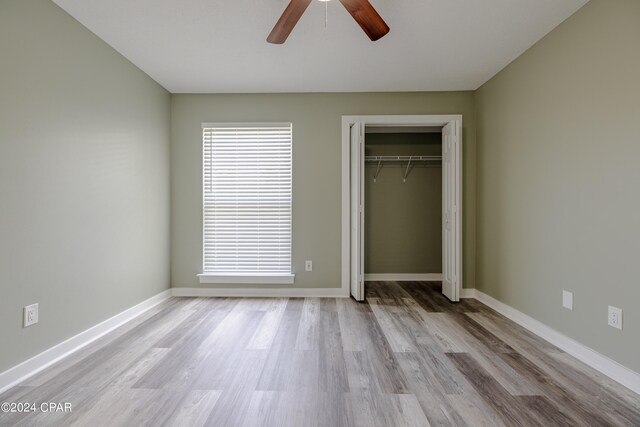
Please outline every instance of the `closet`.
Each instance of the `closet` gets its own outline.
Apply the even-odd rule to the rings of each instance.
[[[364,216],[364,264],[365,280],[437,280],[442,272],[442,127],[380,127],[366,126],[365,133]]]

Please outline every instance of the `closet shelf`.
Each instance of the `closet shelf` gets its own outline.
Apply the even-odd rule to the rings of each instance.
[[[406,162],[407,164],[403,178],[403,182],[406,182],[407,177],[412,167],[416,165],[416,163],[423,163],[425,166],[434,165],[434,163],[441,164],[442,160],[442,156],[431,155],[429,156],[365,156],[365,162],[373,163],[377,163],[377,168],[373,178],[375,183],[384,163],[402,163]]]

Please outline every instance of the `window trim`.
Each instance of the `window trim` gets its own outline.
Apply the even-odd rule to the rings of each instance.
[[[201,185],[203,185],[202,192],[202,217],[201,226],[203,227],[201,235],[202,239],[202,272],[196,275],[201,284],[271,284],[290,285],[294,284],[295,279],[295,275],[293,271],[293,248],[291,247],[291,274],[275,273],[232,273],[208,272],[204,271],[204,256],[205,252],[204,225],[205,206],[204,197],[204,169],[202,169],[202,174]],[[282,127],[293,126],[293,122],[226,122],[222,123],[216,122],[202,122],[201,129],[210,128],[277,127]],[[293,183],[292,181],[291,198],[293,202]],[[291,134],[291,143],[293,146],[293,128]],[[293,219],[290,227],[293,227]],[[293,228],[290,233],[293,235]],[[293,240],[291,243],[293,247]]]
[[[284,275],[282,274],[274,274],[272,275],[263,273],[251,275],[252,274],[225,274],[225,275],[209,273],[203,273],[197,275],[201,284],[284,284],[289,285],[294,284],[295,274]]]

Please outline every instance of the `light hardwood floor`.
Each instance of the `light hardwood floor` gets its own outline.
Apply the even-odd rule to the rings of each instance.
[[[159,426],[425,426],[430,425],[481,426],[569,426],[640,425],[640,397],[472,299],[454,305],[441,296],[438,282],[374,282],[367,285],[367,303],[358,303],[350,299],[307,299],[173,298],[95,343],[0,396],[0,402],[71,402],[72,413],[0,414],[0,425]]]

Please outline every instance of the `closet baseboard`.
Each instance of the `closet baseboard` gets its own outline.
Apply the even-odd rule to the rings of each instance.
[[[365,274],[364,277],[365,281],[442,281],[442,273],[406,273],[385,273],[379,274],[375,273],[373,274]]]

